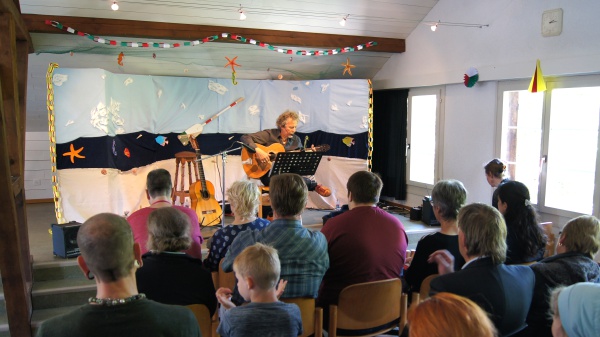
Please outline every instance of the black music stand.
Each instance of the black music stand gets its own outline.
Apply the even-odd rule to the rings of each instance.
[[[279,174],[286,173],[294,173],[303,176],[313,176],[317,169],[323,155],[323,152],[279,152],[277,155],[269,173],[269,177]]]

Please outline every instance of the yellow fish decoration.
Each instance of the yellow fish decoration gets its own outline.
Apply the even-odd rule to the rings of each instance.
[[[354,138],[348,136],[344,138],[343,137],[342,141],[346,146],[350,147],[355,144]]]

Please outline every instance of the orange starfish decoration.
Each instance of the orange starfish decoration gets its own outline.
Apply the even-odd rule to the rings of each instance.
[[[75,150],[73,144],[70,144],[70,152],[63,153],[63,156],[70,156],[71,163],[74,163],[74,157],[81,158],[85,158],[85,156],[79,154],[85,148],[83,147],[82,147],[77,150]]]
[[[241,65],[240,65],[235,62],[238,57],[239,56],[237,56],[232,59],[227,58],[229,57],[225,57],[228,61],[228,62],[224,67],[232,66],[231,67],[233,72],[235,73],[236,71],[234,67],[236,66],[241,67]]]
[[[340,64],[345,67],[343,73],[343,75],[345,75],[347,71],[351,77],[352,75],[351,69],[357,67],[354,65],[350,64],[350,62],[349,58],[347,58],[347,62],[345,63]]]

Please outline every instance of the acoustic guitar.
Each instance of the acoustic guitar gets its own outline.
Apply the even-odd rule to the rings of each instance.
[[[203,163],[201,159],[201,153],[196,140],[193,136],[189,138],[190,143],[195,150],[199,173],[199,180],[190,185],[189,190],[191,202],[191,208],[195,210],[201,227],[219,225],[221,220],[222,212],[221,206],[215,198],[215,189],[212,183],[206,180],[203,167]]]
[[[256,158],[256,153],[249,150],[245,147],[242,148],[241,153],[242,164],[245,172],[249,178],[258,179],[269,172],[278,152],[286,152],[284,146],[279,143],[274,143],[274,144],[267,146],[256,144],[256,147],[261,149],[269,154],[269,161],[265,162],[259,162]],[[315,152],[327,152],[331,147],[326,144],[315,147]],[[308,147],[307,151],[312,151],[312,149]]]

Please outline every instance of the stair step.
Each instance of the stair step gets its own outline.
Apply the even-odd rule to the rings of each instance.
[[[96,286],[94,280],[81,279],[74,279],[54,280],[38,282],[34,283],[32,291],[32,305],[34,310],[47,309],[68,306],[81,305],[87,302],[88,298],[96,295]]]
[[[32,335],[35,336],[36,333],[42,322],[51,318],[65,314],[74,310],[82,305],[83,303],[79,305],[67,306],[47,309],[35,310],[33,312],[31,320]],[[1,334],[0,332],[0,337],[5,337]]]
[[[78,265],[76,259],[65,259],[65,260],[34,263],[33,268],[33,277],[34,283],[42,281],[69,279],[86,279]]]

